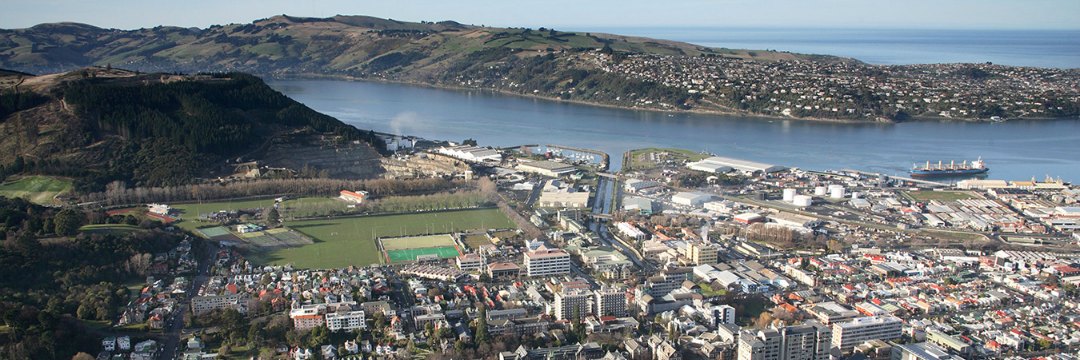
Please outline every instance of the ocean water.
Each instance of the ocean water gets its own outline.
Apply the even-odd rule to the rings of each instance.
[[[566,30],[600,32],[674,40],[712,47],[787,51],[799,53],[834,55],[853,58],[872,64],[972,63],[990,62],[1007,65],[1064,68],[1080,68],[1080,30],[940,30],[846,29],[774,29],[701,27],[689,28],[659,27],[609,27],[605,28],[575,28]]]
[[[990,168],[989,179],[1019,180],[1048,175],[1070,181],[1080,181],[1080,120],[1019,120],[1002,123],[934,122],[912,122],[897,124],[849,124],[690,114],[675,114],[607,108],[556,102],[476,91],[453,91],[395,84],[330,80],[273,80],[268,82],[272,87],[313,108],[359,128],[433,139],[457,141],[471,138],[486,146],[510,146],[526,144],[557,144],[601,150],[610,154],[613,169],[620,168],[621,154],[631,149],[647,147],[674,147],[787,166],[818,170],[850,168],[903,176],[914,163],[973,160],[982,157]]]

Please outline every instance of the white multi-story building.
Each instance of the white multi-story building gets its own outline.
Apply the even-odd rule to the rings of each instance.
[[[833,324],[832,342],[832,346],[838,348],[843,352],[849,352],[856,346],[870,340],[880,340],[885,341],[900,338],[902,334],[902,321],[898,318],[890,316],[880,316],[878,317],[866,317],[858,318],[848,321]]]
[[[627,298],[625,289],[614,287],[605,287],[594,291],[595,314],[598,316],[608,316],[623,317],[627,316]]]
[[[366,329],[366,319],[365,312],[361,310],[354,311],[348,311],[329,313],[325,315],[325,322],[328,329],[332,331],[349,331]]]
[[[524,258],[527,276],[548,276],[569,274],[570,270],[570,255],[566,252],[560,249],[551,249],[541,248],[537,250],[525,253]]]
[[[471,253],[458,256],[456,260],[458,267],[461,271],[471,272],[476,271],[480,271],[483,266],[483,259],[480,255]]]
[[[243,301],[243,296],[240,294],[226,294],[222,295],[196,296],[191,299],[191,306],[193,314],[200,315],[207,313],[214,310],[223,309],[234,309],[241,313],[246,313],[247,307],[246,301]]]

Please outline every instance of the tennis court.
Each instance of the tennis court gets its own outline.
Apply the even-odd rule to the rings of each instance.
[[[212,238],[227,235],[231,235],[228,229],[222,226],[217,226],[215,227],[210,227],[197,229],[197,231],[203,235],[207,238]]]
[[[393,263],[410,262],[416,261],[418,256],[429,255],[433,255],[443,259],[455,258],[460,255],[458,251],[455,247],[431,247],[429,248],[418,248],[408,249],[388,250],[387,255],[389,262]]]

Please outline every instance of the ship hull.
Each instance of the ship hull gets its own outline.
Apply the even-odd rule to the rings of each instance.
[[[979,175],[989,171],[989,168],[981,168],[979,169],[942,169],[924,170],[920,169],[916,170],[911,170],[909,173],[911,177],[916,178],[954,177]]]

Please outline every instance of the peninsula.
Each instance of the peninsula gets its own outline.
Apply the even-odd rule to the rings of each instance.
[[[639,109],[739,114],[802,119],[897,122],[912,119],[951,119],[997,121],[1019,118],[1074,118],[1080,115],[1080,70],[1056,69],[977,64],[870,65],[848,58],[769,51],[711,48],[673,41],[595,33],[567,32],[544,28],[500,28],[466,25],[451,21],[415,23],[361,16],[337,16],[329,18],[303,18],[281,15],[244,24],[231,24],[200,29],[161,26],[148,29],[118,30],[73,23],[43,24],[24,29],[0,30],[0,67],[30,73],[47,73],[69,71],[87,66],[113,66],[145,72],[174,72],[239,71],[274,77],[323,77],[411,83],[443,87],[479,89],[583,103]]]

